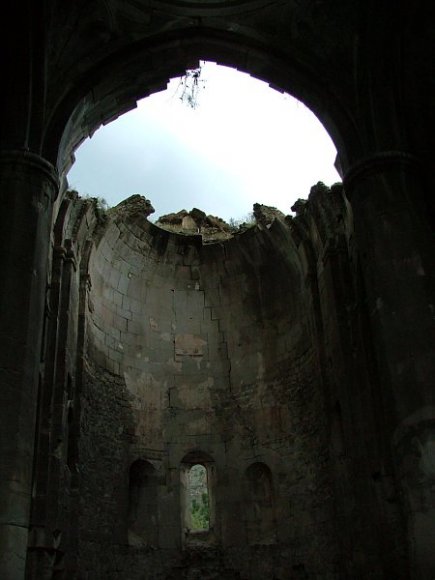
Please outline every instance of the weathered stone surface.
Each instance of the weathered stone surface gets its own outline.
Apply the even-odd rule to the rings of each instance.
[[[339,290],[330,282],[330,276],[351,276],[345,238],[352,224],[340,185],[330,189],[318,183],[295,218],[286,218],[267,206],[255,207],[261,224],[222,243],[209,245],[199,236],[181,235],[161,229],[148,221],[143,210],[150,202],[134,197],[109,213],[104,223],[84,217],[83,211],[70,214],[92,225],[87,235],[95,238],[86,265],[87,286],[81,308],[84,336],[79,397],[80,421],[76,454],[77,499],[68,506],[75,514],[76,567],[96,578],[246,578],[333,577],[338,565],[353,575],[377,562],[377,542],[382,540],[386,558],[397,558],[396,549],[403,545],[400,524],[387,541],[381,535],[385,520],[372,514],[377,500],[370,495],[372,465],[348,449],[346,435],[359,450],[366,418],[362,407],[353,408],[353,424],[343,416],[344,399],[337,385],[350,383],[361,391],[367,381],[363,352],[354,359],[355,370],[346,370],[341,361],[344,353],[336,317],[341,316],[352,329],[355,350],[364,338],[348,305],[353,298],[348,286]],[[186,528],[186,473],[196,461],[207,467],[211,529],[196,535]],[[364,547],[365,562],[358,564],[345,560],[356,545]],[[389,521],[400,522],[400,512],[391,504]],[[394,498],[395,483],[390,480],[387,495]],[[74,333],[70,338],[70,349],[76,349]],[[338,528],[353,530],[351,539]],[[375,520],[379,534],[369,530]],[[369,470],[368,480],[361,476],[361,470]],[[338,401],[331,411],[329,400]],[[73,196],[72,205],[83,202]],[[111,553],[109,560],[97,555]],[[91,203],[87,211],[96,211]]]
[[[156,225],[169,231],[181,234],[192,235],[196,234],[201,235],[204,242],[209,243],[223,241],[232,237],[233,230],[225,221],[218,217],[209,215],[208,216],[201,210],[194,208],[189,212],[182,210],[179,212],[162,216],[157,220]]]
[[[266,226],[271,224],[274,219],[279,219],[283,220],[285,217],[283,213],[275,208],[270,206],[262,205],[264,204],[255,203],[253,207],[253,214],[257,223]]]
[[[144,197],[138,194],[135,194],[126,199],[110,210],[110,213],[116,214],[118,221],[121,221],[130,217],[141,218],[146,218],[150,215],[155,212],[150,201]]]
[[[227,1],[145,0],[52,2],[9,3],[3,22],[3,74],[0,114],[1,275],[0,280],[0,577],[9,580],[63,578],[94,580],[225,578],[431,580],[435,577],[433,467],[435,346],[434,205],[432,168],[435,148],[434,13],[422,3],[235,0]],[[105,215],[96,201],[82,200],[67,191],[66,174],[78,145],[101,125],[135,107],[138,100],[165,87],[168,79],[196,66],[204,58],[239,69],[301,99],[319,117],[337,147],[337,162],[345,187],[315,185],[308,200],[295,203],[296,216],[276,219],[262,215],[259,227],[241,228],[233,237],[219,221],[207,217],[213,236],[207,240],[203,214],[185,215],[183,237],[148,224],[150,205],[136,197]],[[183,527],[183,472],[192,460],[206,462],[212,491],[213,527],[206,536],[194,537]]]

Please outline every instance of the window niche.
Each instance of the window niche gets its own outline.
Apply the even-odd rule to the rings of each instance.
[[[209,531],[210,527],[209,506],[209,499],[208,484],[207,469],[201,464],[195,464],[189,469],[188,476],[188,496],[187,500],[188,504],[187,508],[190,514],[190,522],[192,532],[204,532]]]
[[[158,530],[159,526],[158,515],[158,482],[156,470],[152,464],[145,460],[139,459],[131,465],[129,475],[129,499],[128,522],[128,543],[133,546],[150,546],[157,547],[158,543]]]
[[[274,503],[273,480],[270,468],[265,464],[261,462],[255,462],[248,467],[245,472],[245,483],[244,481],[246,514],[245,519],[247,539],[250,545],[259,544],[271,544],[276,542],[276,527]]]
[[[213,460],[207,454],[200,452],[195,452],[187,455],[181,465],[181,504],[183,539],[183,544],[204,543],[211,543],[214,539],[214,529],[215,511],[214,507],[215,469]]]

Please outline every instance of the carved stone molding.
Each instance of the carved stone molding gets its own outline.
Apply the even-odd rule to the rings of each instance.
[[[59,189],[59,177],[57,172],[51,163],[39,155],[29,151],[23,150],[0,150],[0,170],[5,171],[7,166],[10,172],[13,167],[20,167],[20,171],[22,171],[23,167],[30,168],[36,172],[42,173],[44,178],[50,181],[56,192],[56,196]]]
[[[392,150],[390,151],[382,151],[374,153],[364,158],[352,165],[344,175],[343,181],[347,194],[351,191],[356,182],[363,178],[383,172],[393,167],[401,166],[421,170],[422,166],[422,162],[418,157],[406,152]]]

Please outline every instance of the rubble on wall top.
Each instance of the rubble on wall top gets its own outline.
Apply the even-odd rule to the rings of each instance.
[[[138,194],[134,194],[121,202],[112,209],[120,216],[125,216],[140,215],[145,218],[148,218],[155,210],[151,203],[151,201],[143,196]]]
[[[156,221],[155,225],[172,232],[176,233],[189,235],[196,234],[201,235],[204,243],[209,243],[223,241],[243,232],[257,225],[265,227],[269,226],[276,218],[284,221],[285,215],[275,208],[256,203],[253,207],[252,219],[244,222],[236,222],[232,220],[230,224],[226,222],[221,218],[213,215],[206,215],[201,209],[193,208],[190,212],[184,209],[178,212],[169,214],[162,216]]]
[[[204,241],[221,241],[232,237],[233,231],[230,225],[220,218],[212,215],[207,215],[201,209],[194,208],[189,212],[184,209],[179,212],[163,215],[156,221],[155,225],[167,230],[175,233],[192,235],[193,234],[199,234],[203,236]]]

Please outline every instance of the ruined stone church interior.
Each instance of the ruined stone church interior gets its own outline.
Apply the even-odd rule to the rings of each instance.
[[[435,579],[435,208],[433,188],[435,74],[434,9],[421,3],[347,0],[153,0],[31,0],[16,3],[2,23],[3,86],[0,131],[1,256],[0,297],[0,579],[13,580],[431,580]],[[199,63],[200,58],[233,67],[300,99],[319,119],[335,144],[341,182],[329,187],[317,182],[294,206],[291,217],[259,203],[254,208],[255,224],[235,228],[198,210],[170,215],[151,223],[152,201],[135,194],[108,211],[69,188],[66,177],[79,144],[88,136]]]

